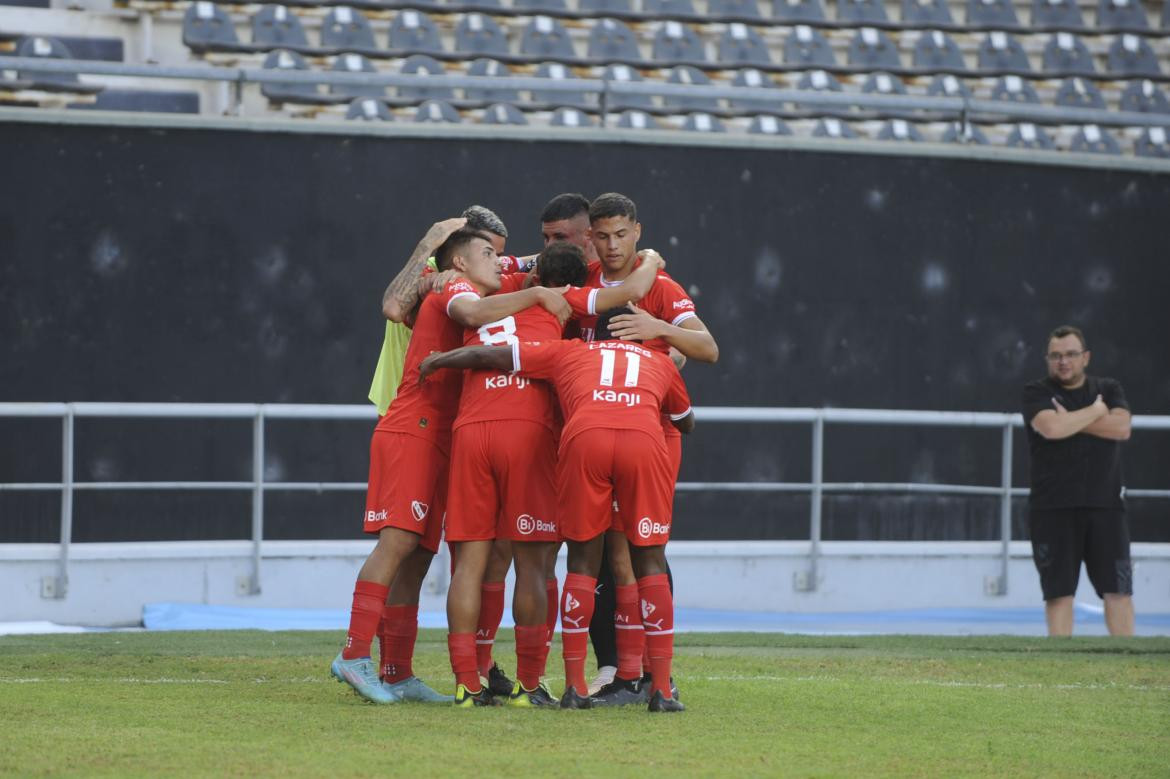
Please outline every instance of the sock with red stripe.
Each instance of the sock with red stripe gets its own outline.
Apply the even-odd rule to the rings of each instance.
[[[388,605],[383,608],[382,623],[380,631],[381,667],[381,676],[387,683],[396,683],[413,676],[412,664],[413,654],[418,632],[418,605],[407,606],[403,605],[393,606]]]
[[[371,644],[381,618],[384,603],[389,591],[388,587],[375,582],[358,580],[353,595],[350,624],[345,646],[342,652],[343,659],[352,659],[369,656]]]
[[[457,684],[463,684],[469,692],[476,693],[482,689],[476,659],[476,639],[474,633],[448,633],[448,644],[451,666],[455,676]]]
[[[544,624],[532,626],[515,626],[517,665],[517,678],[525,690],[533,690],[540,684],[540,679],[544,672],[547,655],[547,647],[546,643],[547,629]]]
[[[566,688],[573,687],[580,696],[588,695],[588,686],[585,680],[585,665],[587,653],[589,624],[591,620],[594,608],[596,578],[587,576],[569,573],[566,578],[563,589],[561,614],[563,655],[565,667]]]
[[[618,661],[617,677],[628,680],[641,678],[645,639],[639,607],[639,589],[637,584],[630,585],[620,585],[615,588],[616,604],[614,615],[616,645]]]
[[[670,681],[673,647],[674,616],[673,609],[673,600],[666,573],[642,578],[637,581],[641,605],[641,613],[652,676],[652,691],[661,691],[665,697],[671,698]]]
[[[495,637],[503,616],[505,593],[505,582],[484,582],[481,587],[481,605],[475,637],[476,643],[477,662],[480,675],[486,677],[493,664],[492,651]]]

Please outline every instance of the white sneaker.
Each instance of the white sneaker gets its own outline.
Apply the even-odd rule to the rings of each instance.
[[[600,666],[596,677],[589,683],[588,694],[592,695],[596,693],[603,687],[611,683],[615,677],[617,668],[614,666]]]

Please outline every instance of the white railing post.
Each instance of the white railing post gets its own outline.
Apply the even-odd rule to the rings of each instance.
[[[1010,559],[1010,547],[1012,531],[1012,506],[1013,426],[1010,419],[1004,422],[1002,433],[1001,476],[1000,520],[1001,544],[1001,569],[995,595],[1006,596],[1008,591],[1008,574]]]
[[[818,584],[818,570],[821,542],[821,534],[823,492],[824,414],[819,409],[813,422],[812,435],[812,446],[810,510],[810,540],[809,563],[807,570],[803,572],[797,572],[794,579],[794,590],[808,592],[816,591]]]
[[[67,596],[70,548],[72,539],[73,501],[74,493],[74,409],[72,404],[67,404],[62,420],[62,486],[58,571],[51,588],[43,587],[42,592],[55,599],[63,599]]]
[[[252,540],[252,569],[249,594],[258,596],[261,592],[261,550],[263,535],[265,446],[263,406],[259,406],[253,420],[253,475],[251,536]]]

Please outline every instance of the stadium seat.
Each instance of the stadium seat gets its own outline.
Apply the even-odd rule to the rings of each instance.
[[[718,60],[721,64],[732,65],[766,65],[772,63],[767,45],[761,36],[753,29],[742,23],[731,23],[720,39],[718,46]]]
[[[657,17],[695,15],[695,9],[692,0],[643,0],[642,6],[645,13]]]
[[[1030,71],[1031,67],[1021,43],[1009,34],[999,31],[993,31],[988,33],[980,45],[978,50],[977,61],[979,69],[991,71]]]
[[[636,110],[629,110],[622,113],[618,118],[616,126],[620,128],[637,129],[658,129],[660,124],[649,114],[644,111]]]
[[[549,122],[550,126],[559,127],[590,127],[594,126],[594,122],[590,116],[577,108],[569,107],[563,107],[555,110],[552,115]]]
[[[720,119],[708,113],[702,112],[696,112],[688,115],[681,126],[684,131],[711,133],[726,133],[727,129]]]
[[[189,6],[184,14],[182,25],[182,43],[194,52],[202,52],[222,46],[234,47],[239,43],[234,26],[227,12],[213,3],[206,0],[200,0]]]
[[[322,102],[317,84],[298,82],[275,82],[261,84],[261,94],[273,102]],[[300,54],[286,50],[277,50],[268,54],[263,62],[262,67],[267,70],[311,71],[308,64]]]
[[[933,97],[956,97],[971,98],[972,94],[969,88],[963,80],[951,74],[936,74],[927,88],[927,95]]]
[[[901,17],[904,24],[916,26],[951,25],[953,21],[949,8],[945,0],[902,0],[901,9]]]
[[[486,108],[480,120],[480,124],[511,125],[527,125],[528,121],[524,114],[514,105],[510,103],[496,103]]]
[[[934,71],[941,70],[965,70],[966,66],[960,49],[955,41],[945,33],[937,30],[922,32],[915,44],[912,63],[915,67]]]
[[[883,72],[875,72],[868,76],[862,86],[862,93],[867,94],[902,95],[907,93],[906,87],[898,76]]]
[[[966,7],[966,23],[971,26],[988,27],[1016,27],[1020,25],[1013,6],[1011,0],[968,0]]]
[[[1170,130],[1163,127],[1146,127],[1134,143],[1134,153],[1139,156],[1170,159]]]
[[[1109,154],[1120,155],[1121,151],[1119,144],[1110,134],[1096,125],[1090,124],[1082,126],[1075,132],[1069,147],[1069,151],[1080,152]]]
[[[718,109],[718,102],[716,98],[703,96],[663,95],[663,103],[666,107],[679,110],[696,111],[712,111]],[[671,69],[667,80],[667,84],[706,86],[711,83],[707,75],[697,68],[687,65],[680,65]]]
[[[572,60],[577,57],[567,30],[561,22],[551,17],[541,15],[533,18],[524,28],[521,36],[519,53],[525,55],[557,60]]]
[[[16,54],[21,57],[72,60],[74,56],[70,49],[58,38],[43,36],[30,36],[22,39],[17,46]],[[72,90],[82,85],[76,73],[63,73],[33,70],[35,71],[19,71],[17,78],[21,81],[32,82],[32,86],[47,90],[60,89]],[[0,72],[4,69],[0,60]]]
[[[519,93],[515,89],[488,87],[468,87],[463,90],[466,99],[488,102],[516,103],[520,101]],[[498,61],[486,58],[479,58],[470,63],[467,69],[467,76],[492,77],[505,77],[511,75],[509,69]]]
[[[607,109],[617,111],[630,108],[652,108],[652,98],[649,94],[611,93],[607,96]],[[605,68],[602,78],[607,81],[632,83],[643,81],[641,74],[635,69],[625,64],[611,64]]]
[[[1143,79],[1139,81],[1132,81],[1125,87],[1120,98],[1119,110],[1128,112],[1157,113],[1166,114],[1170,113],[1170,101],[1162,90],[1153,82],[1147,79]]]
[[[358,10],[345,6],[338,6],[331,9],[326,15],[322,23],[320,38],[322,47],[352,51],[371,51],[377,49],[373,30],[367,18]]]
[[[377,73],[377,70],[369,59],[358,53],[344,53],[335,58],[330,70],[334,72],[363,73]],[[331,95],[352,98],[368,97],[385,98],[385,87],[381,85],[374,85],[355,83],[353,84],[331,84],[328,90]]]
[[[989,142],[985,134],[975,125],[969,123],[951,122],[943,133],[940,140],[945,143],[957,143],[966,144],[987,145]]]
[[[291,12],[284,5],[265,5],[251,18],[251,34],[253,43],[267,48],[300,47],[309,47],[308,39],[299,17]]]
[[[812,132],[812,137],[845,138],[854,139],[859,136],[851,126],[837,118],[825,118],[818,121]]]
[[[349,104],[345,116],[346,120],[381,121],[395,121],[395,116],[384,101],[372,98],[357,98]]]
[[[565,0],[513,0],[513,7],[519,9],[539,11],[564,11],[568,9]]]
[[[1097,70],[1092,56],[1084,42],[1075,35],[1067,32],[1058,32],[1050,38],[1044,49],[1042,59],[1042,69],[1047,73],[1065,74],[1069,73],[1084,74],[1093,73]]]
[[[590,107],[591,102],[585,91],[572,89],[571,83],[565,83],[566,89],[557,91],[533,91],[533,101],[540,103],[581,108]],[[576,79],[572,72],[562,63],[552,62],[541,63],[534,75],[539,78],[544,78],[561,82],[570,82]]]
[[[761,18],[756,0],[708,0],[707,11],[709,16],[714,16],[748,18]]]
[[[1148,21],[1141,0],[1098,0],[1096,22],[1096,27],[1100,29],[1109,29],[1143,31],[1149,29]]]
[[[883,23],[888,21],[883,0],[837,0],[837,20],[842,22],[859,23]]]
[[[1124,34],[1117,37],[1109,48],[1107,56],[1107,67],[1110,72],[1128,76],[1136,76],[1159,75],[1161,71],[1156,57],[1148,42],[1138,36],[1130,34]]]
[[[661,24],[654,37],[652,52],[653,59],[664,62],[682,61],[687,62],[702,62],[706,60],[703,43],[693,29],[686,25],[676,21],[667,21]]]
[[[792,135],[792,131],[787,124],[777,117],[769,115],[758,115],[753,118],[748,128],[748,134],[773,135],[781,135],[788,136]]]
[[[463,16],[457,24],[455,30],[455,51],[471,55],[505,56],[509,54],[507,38],[505,32],[495,20],[484,14],[473,12]]]
[[[1107,110],[1107,105],[1102,94],[1092,81],[1079,77],[1068,77],[1063,80],[1054,99],[1055,105],[1064,107],[1077,108]]]
[[[1164,0],[1163,2],[1161,16],[1161,28],[1164,30],[1170,30],[1170,0]]]
[[[417,54],[409,57],[403,62],[401,73],[405,75],[434,76],[447,76],[446,70],[443,65],[429,55]],[[399,86],[398,91],[399,96],[407,99],[428,100],[454,100],[454,92],[451,87],[443,86],[430,87],[408,86]]]
[[[412,9],[404,9],[397,14],[391,23],[389,31],[388,44],[391,50],[407,50],[425,53],[442,53],[444,50],[437,25],[428,15]]]
[[[422,103],[418,108],[414,117],[414,122],[431,123],[459,123],[463,120],[459,113],[449,102],[432,100]]]
[[[797,25],[785,41],[783,49],[783,59],[785,64],[816,66],[821,67],[834,67],[836,63],[832,50],[828,41],[821,32],[806,25]]]
[[[747,68],[737,72],[731,86],[758,89],[775,88],[775,84],[769,75],[754,68]],[[730,98],[729,103],[731,108],[740,111],[771,111],[778,110],[780,106],[779,101],[753,98]]]
[[[896,46],[887,34],[875,28],[869,27],[864,27],[858,30],[851,41],[848,51],[848,64],[873,69],[897,69],[901,67],[901,63]]]
[[[1051,150],[1056,148],[1052,139],[1045,131],[1030,123],[1021,123],[1014,128],[1006,140],[1007,147]]]
[[[587,57],[608,62],[619,61],[636,61],[642,59],[637,43],[637,38],[633,31],[624,23],[614,19],[604,18],[596,21],[591,28],[588,41]]]
[[[1027,81],[1016,75],[1009,75],[998,78],[992,88],[991,99],[997,101],[1038,104],[1040,100],[1034,88]]]
[[[824,21],[826,17],[825,10],[821,0],[773,0],[772,7],[772,15],[777,21],[786,22],[813,22]]]
[[[1033,0],[1031,15],[1031,25],[1035,28],[1050,28],[1083,29],[1085,25],[1076,0]]]
[[[926,140],[916,126],[903,119],[890,119],[883,124],[876,136],[878,140],[888,140],[918,142],[922,142]]]
[[[816,70],[805,73],[798,82],[797,88],[804,91],[835,92],[842,92],[843,88],[839,80],[831,74],[821,70]],[[827,106],[819,104],[804,104],[800,107],[811,110],[821,115],[846,115],[850,113],[849,107]]]
[[[606,13],[630,13],[633,9],[632,0],[579,0],[578,6],[581,11],[589,14]]]
[[[68,108],[78,110],[118,111],[139,112],[196,114],[200,112],[200,94],[192,91],[174,91],[131,89],[115,89],[105,88],[96,94],[94,103],[70,104]]]

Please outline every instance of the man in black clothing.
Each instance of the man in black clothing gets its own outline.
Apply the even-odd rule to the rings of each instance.
[[[1030,528],[1034,561],[1040,573],[1049,636],[1072,635],[1073,602],[1083,560],[1094,589],[1104,601],[1106,625],[1111,635],[1133,635],[1134,623],[1129,533],[1122,495],[1120,443],[1130,437],[1131,417],[1122,387],[1116,380],[1085,375],[1091,357],[1081,330],[1064,325],[1051,332],[1046,353],[1048,376],[1025,386],[1022,401],[1031,454]]]

